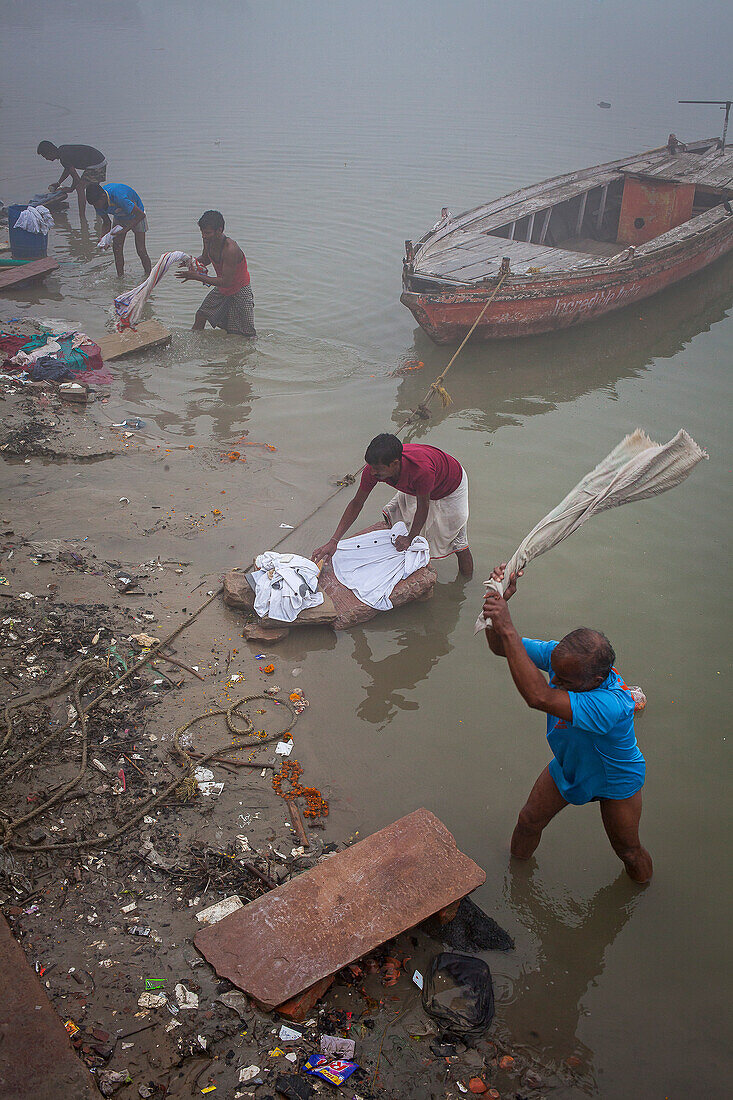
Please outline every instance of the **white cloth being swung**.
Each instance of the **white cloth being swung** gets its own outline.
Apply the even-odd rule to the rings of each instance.
[[[579,482],[556,507],[537,524],[521,543],[507,564],[502,582],[486,581],[486,589],[493,589],[503,596],[512,573],[518,573],[532,560],[553,547],[577,530],[592,516],[612,508],[660,494],[680,484],[697,464],[708,457],[683,428],[665,445],[657,444],[640,428],[623,439],[611,453]],[[490,626],[490,621],[484,619],[482,611],[476,622],[475,633]]]
[[[338,581],[352,591],[361,602],[380,611],[387,611],[393,608],[390,596],[396,584],[430,562],[430,551],[426,538],[416,535],[406,551],[398,551],[394,545],[395,538],[409,534],[404,522],[398,522],[390,529],[377,529],[340,541],[332,558],[332,568]]]
[[[324,601],[323,593],[318,591],[319,569],[313,561],[294,554],[280,554],[271,550],[260,555],[255,560],[257,571],[252,574],[256,584],[254,610],[259,616],[286,622],[293,622],[301,611],[308,608],[320,606]]]

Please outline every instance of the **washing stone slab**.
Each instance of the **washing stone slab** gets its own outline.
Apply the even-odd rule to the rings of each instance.
[[[134,353],[169,344],[172,338],[170,332],[159,321],[150,320],[139,323],[135,328],[113,333],[102,337],[97,341],[100,347],[104,361],[112,361]]]
[[[292,999],[399,934],[415,926],[466,896],[485,881],[485,874],[475,862],[458,850],[454,837],[434,814],[422,807],[319,864],[218,922],[195,933],[195,945],[220,976],[241,989],[268,1011]]]

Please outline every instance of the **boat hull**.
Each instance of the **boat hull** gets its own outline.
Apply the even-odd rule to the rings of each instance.
[[[733,217],[729,217],[714,233],[704,234],[705,239],[680,245],[650,257],[633,259],[621,264],[571,275],[516,279],[511,277],[501,287],[471,336],[472,340],[481,341],[537,335],[567,328],[593,319],[651,296],[700,271],[733,249]],[[425,291],[411,290],[406,276],[401,301],[411,312],[422,329],[438,344],[454,344],[465,337],[496,287],[496,280],[479,288],[455,288]]]

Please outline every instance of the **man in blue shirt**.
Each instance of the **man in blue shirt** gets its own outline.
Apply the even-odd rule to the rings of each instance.
[[[151,263],[146,249],[145,236],[148,226],[143,203],[136,191],[124,184],[108,184],[90,183],[86,189],[86,199],[94,208],[102,220],[103,235],[114,230],[112,245],[118,277],[124,274],[124,258],[123,253],[125,240],[129,231],[133,232],[137,252],[142,264],[146,277],[150,275]]]
[[[652,859],[639,840],[638,829],[642,806],[641,790],[645,777],[645,763],[634,734],[635,699],[612,665],[616,656],[606,636],[589,628],[578,628],[559,641],[544,642],[519,637],[506,604],[516,590],[517,577],[513,574],[503,597],[488,591],[483,612],[492,624],[486,631],[488,644],[495,654],[506,657],[515,685],[529,707],[547,713],[547,736],[554,758],[538,778],[518,819],[510,844],[513,857],[529,860],[539,844],[544,827],[569,803],[579,805],[598,800],[603,823],[613,848],[633,880],[645,884],[652,876]],[[492,572],[493,579],[503,579],[506,562]],[[550,674],[549,685],[539,670]]]

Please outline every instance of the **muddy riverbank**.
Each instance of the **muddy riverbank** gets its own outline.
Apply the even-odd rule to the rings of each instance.
[[[14,711],[4,754],[0,814],[7,842],[0,869],[2,910],[71,1032],[80,1056],[110,1096],[196,1096],[213,1084],[222,1096],[272,1097],[277,1076],[298,1070],[324,1033],[354,1038],[360,1069],[343,1093],[362,1097],[459,1096],[477,1076],[501,1095],[544,1096],[545,1088],[572,1081],[577,1066],[545,1067],[505,1036],[482,1040],[475,1049],[436,1046],[437,1027],[422,1010],[410,974],[424,969],[441,944],[423,931],[405,935],[368,961],[368,967],[342,973],[330,993],[308,1016],[301,1041],[281,1041],[277,1016],[262,1014],[208,966],[192,945],[199,911],[233,894],[247,902],[360,837],[352,816],[342,811],[345,778],[313,744],[324,705],[286,649],[265,649],[242,639],[243,622],[216,599],[197,617],[194,612],[219,588],[218,575],[201,582],[195,548],[226,520],[232,462],[211,451],[164,448],[146,441],[144,433],[111,427],[103,415],[103,396],[84,408],[65,406],[52,390],[9,389],[4,395],[0,451],[19,479],[3,505],[0,647],[5,703],[30,700]],[[213,760],[198,789],[180,789],[187,762],[174,743],[174,733],[195,717],[253,695],[261,698],[241,704],[254,730],[239,758],[259,766],[245,769]],[[272,775],[281,763],[269,741],[289,726],[304,780],[321,789],[331,813],[306,821],[310,847],[304,850],[288,807],[272,788]],[[220,712],[182,735],[182,748],[201,755],[232,744]],[[164,660],[143,664],[82,719],[80,710],[139,663],[151,641],[184,626]],[[239,500],[261,494],[268,473],[264,458],[240,470]],[[298,715],[288,709],[289,694],[299,690],[311,704]],[[244,540],[232,553],[244,565],[250,549]],[[260,1069],[242,1084],[239,1075],[253,1065]],[[180,1006],[190,993],[197,1007]]]

